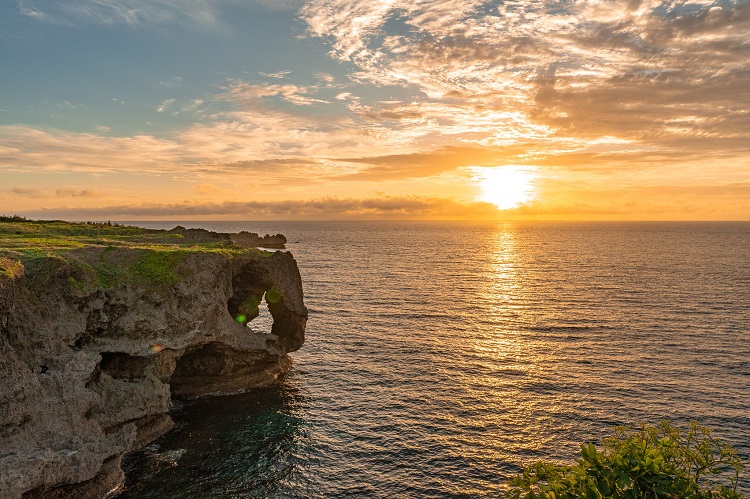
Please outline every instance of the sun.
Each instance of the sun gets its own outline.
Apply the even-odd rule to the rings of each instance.
[[[487,168],[477,167],[473,168],[474,175],[473,180],[477,181],[481,190],[478,200],[484,201],[493,204],[502,210],[512,209],[535,198],[535,168],[531,167],[511,166],[503,166],[501,167]]]

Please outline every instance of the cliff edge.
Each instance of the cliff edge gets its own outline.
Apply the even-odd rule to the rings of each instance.
[[[299,271],[291,253],[279,251],[271,253],[225,240],[191,234],[105,225],[0,220],[0,457],[0,498],[102,497],[123,479],[119,463],[124,453],[140,447],[169,430],[173,424],[168,414],[171,399],[241,391],[271,383],[290,362],[286,354],[302,346],[307,316]],[[255,333],[245,325],[257,315],[264,300],[274,321],[270,333]]]

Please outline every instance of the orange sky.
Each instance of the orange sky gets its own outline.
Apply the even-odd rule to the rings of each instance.
[[[139,0],[75,0],[66,4],[40,0],[11,2],[0,10],[1,52],[11,55],[0,83],[0,213],[43,218],[135,220],[166,219],[488,219],[593,220],[750,220],[750,5],[746,2],[579,1],[575,2],[432,0],[249,1],[245,7],[228,0],[181,0],[180,4]]]

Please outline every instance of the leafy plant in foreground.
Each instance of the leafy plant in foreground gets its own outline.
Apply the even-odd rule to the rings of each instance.
[[[667,421],[662,421],[659,425],[636,428],[629,426],[615,428],[613,435],[604,439],[600,451],[591,443],[581,444],[581,457],[574,465],[562,465],[540,462],[525,467],[522,474],[510,480],[510,489],[504,494],[507,499],[522,499],[622,498],[626,499],[649,498],[667,499],[680,498],[712,499],[716,498],[737,499],[742,497],[737,488],[741,474],[745,467],[736,449],[714,437],[709,429],[693,421],[685,433],[674,427]]]

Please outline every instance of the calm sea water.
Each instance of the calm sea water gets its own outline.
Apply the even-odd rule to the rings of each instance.
[[[284,223],[180,223],[221,231],[246,230],[286,234],[301,271],[310,315],[306,345],[293,355],[294,367],[277,387],[242,395],[204,400],[174,407],[177,429],[127,460],[127,480],[120,498],[223,497],[460,497],[495,496],[522,464],[539,458],[572,462],[582,441],[597,440],[614,425],[671,419],[680,424],[696,418],[748,455],[750,444],[750,224],[716,223],[635,223],[537,224],[288,222]],[[139,224],[169,228],[175,224]]]

